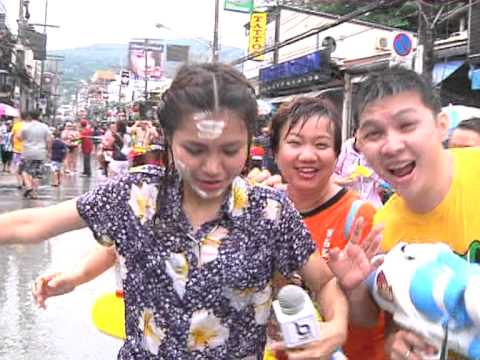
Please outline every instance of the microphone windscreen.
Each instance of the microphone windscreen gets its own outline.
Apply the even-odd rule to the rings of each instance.
[[[300,287],[295,285],[287,285],[280,290],[278,294],[278,302],[283,313],[288,315],[292,315],[296,314],[302,310],[305,304],[305,297],[309,295]]]

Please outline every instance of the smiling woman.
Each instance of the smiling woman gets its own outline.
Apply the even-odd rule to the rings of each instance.
[[[277,163],[283,178],[288,184],[287,190],[288,196],[301,214],[322,256],[328,260],[333,249],[346,247],[352,234],[352,224],[361,217],[364,225],[362,239],[367,236],[371,228],[375,209],[373,205],[360,199],[359,194],[341,187],[335,183],[333,175],[337,159],[341,146],[341,123],[338,110],[329,99],[300,97],[281,107],[272,120],[272,145]],[[345,351],[349,359],[368,359],[383,360],[383,320],[381,319],[376,327],[369,329],[350,326]]]

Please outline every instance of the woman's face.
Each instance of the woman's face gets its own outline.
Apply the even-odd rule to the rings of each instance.
[[[279,144],[276,156],[277,163],[284,179],[288,183],[289,189],[299,191],[313,191],[323,189],[329,182],[335,168],[336,160],[336,156],[334,148],[334,135],[332,122],[329,118],[313,116],[305,121],[307,122],[300,121],[293,127],[287,135],[289,125],[288,121],[280,131]]]
[[[174,163],[177,170],[183,179],[184,191],[202,199],[215,199],[223,196],[231,184],[234,178],[240,174],[246,162],[248,143],[248,132],[244,121],[235,113],[228,111],[222,111],[216,114],[208,113],[197,113],[189,116],[181,121],[174,133],[171,141]]]

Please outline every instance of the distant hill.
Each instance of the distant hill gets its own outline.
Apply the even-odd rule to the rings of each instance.
[[[128,44],[97,44],[92,46],[54,51],[49,52],[49,54],[64,56],[64,61],[60,63],[59,70],[61,73],[61,86],[66,89],[67,95],[73,95],[75,86],[79,80],[88,80],[92,77],[96,70],[103,69],[112,69],[119,70],[128,65]],[[188,45],[191,47],[190,52],[190,61],[208,61],[211,57],[210,41],[201,38],[191,40],[189,39],[168,40],[167,44]],[[230,62],[244,55],[244,50],[239,48],[225,46],[221,46],[219,54],[220,61],[225,62]],[[168,77],[173,77],[177,68],[180,63],[174,62],[167,62],[166,67],[166,73]]]

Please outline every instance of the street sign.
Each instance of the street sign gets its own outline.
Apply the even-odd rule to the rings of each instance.
[[[408,56],[412,51],[413,45],[412,40],[409,34],[405,33],[399,33],[394,37],[393,44],[393,49],[396,54],[403,57]]]

